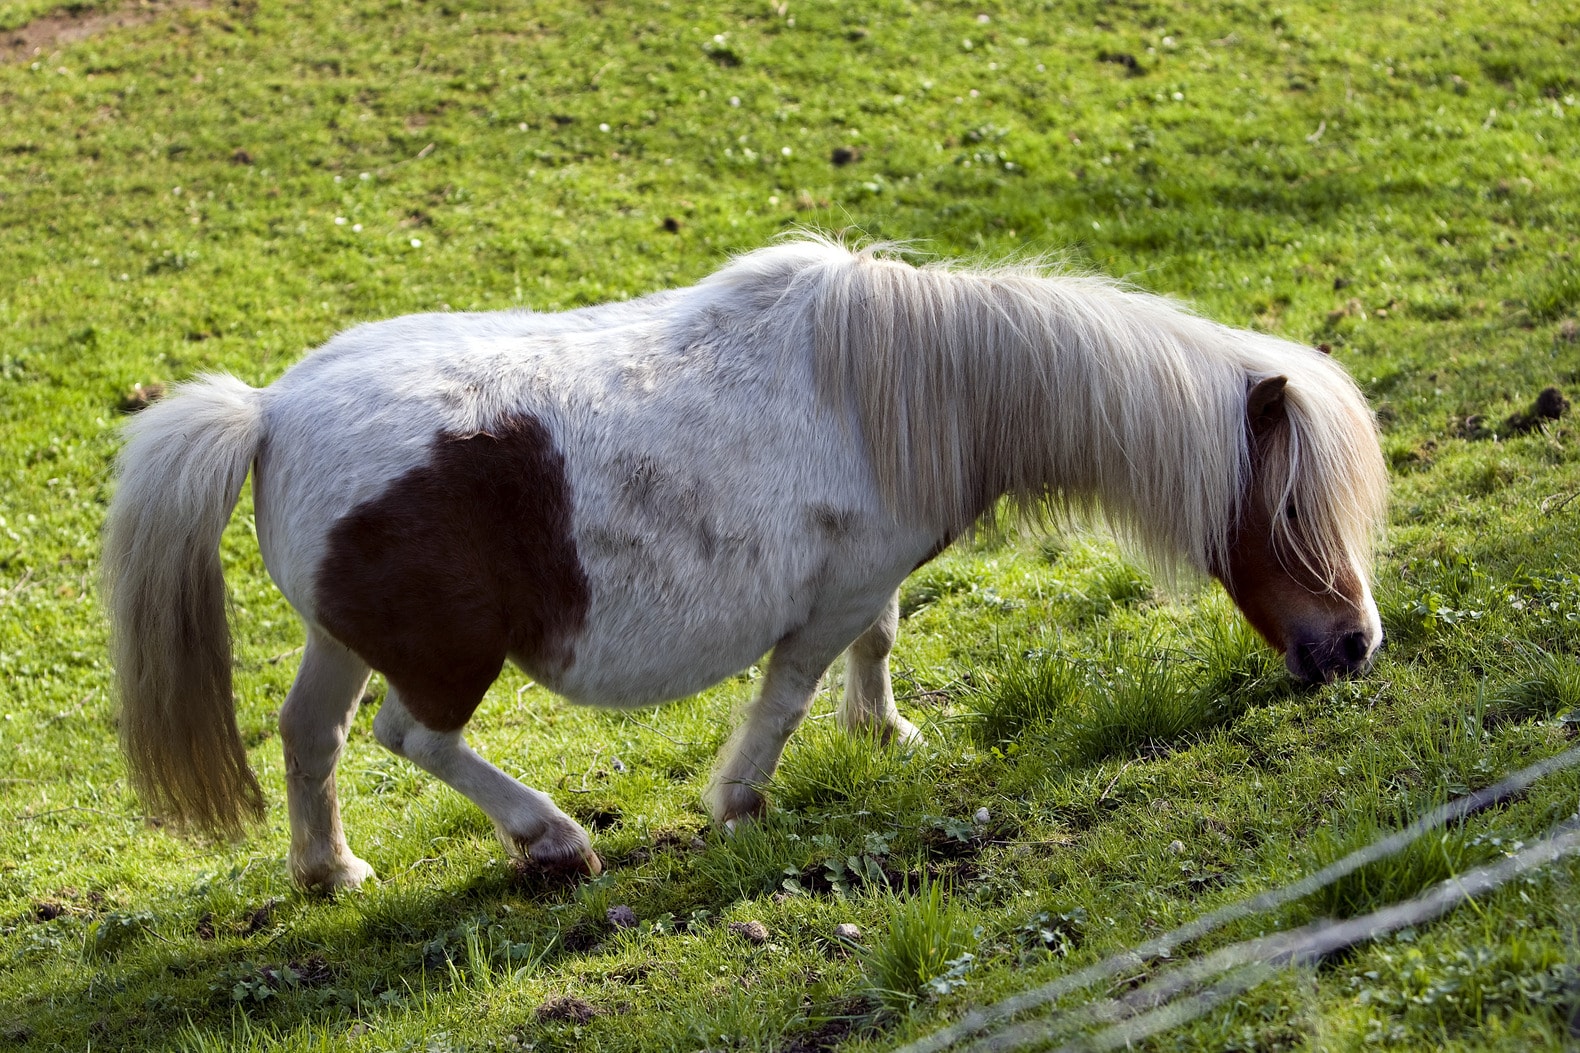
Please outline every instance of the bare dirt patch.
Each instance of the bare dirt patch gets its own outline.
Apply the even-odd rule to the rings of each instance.
[[[174,11],[212,7],[213,0],[135,0],[109,10],[75,10],[68,8],[45,15],[17,28],[0,32],[0,63],[31,61],[51,54],[63,47],[110,32],[149,24]]]

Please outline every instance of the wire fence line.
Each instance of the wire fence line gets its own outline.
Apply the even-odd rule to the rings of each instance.
[[[1360,917],[1340,921],[1328,920],[1232,945],[1171,970],[1122,997],[1100,1001],[1078,1012],[1096,1022],[1115,1021],[1108,1029],[1059,1047],[1061,1052],[1109,1050],[1125,1046],[1185,1022],[1271,978],[1280,968],[1317,962],[1328,954],[1434,919],[1469,898],[1491,891],[1512,879],[1580,850],[1580,821],[1568,821],[1547,836],[1501,861],[1473,869],[1440,883],[1424,895]],[[1049,1044],[1063,1019],[1031,1021],[992,1035],[970,1047],[971,1053],[1006,1053]],[[1218,974],[1226,974],[1222,981],[1183,1000],[1172,1000]]]
[[[1352,853],[1295,882],[1222,907],[1173,930],[1092,965],[970,1013],[951,1026],[901,1048],[897,1053],[940,1053],[973,1036],[994,1032],[971,1047],[971,1053],[1023,1049],[1033,1044],[1048,1044],[1056,1033],[1117,1020],[1108,1029],[1067,1047],[1073,1050],[1116,1048],[1186,1022],[1265,980],[1282,967],[1320,959],[1325,954],[1440,915],[1466,899],[1491,890],[1514,877],[1580,849],[1580,823],[1568,820],[1513,856],[1445,881],[1423,896],[1356,919],[1322,922],[1234,944],[1168,971],[1120,999],[1099,1000],[1068,1013],[993,1031],[1016,1017],[1125,972],[1143,969],[1147,963],[1233,922],[1285,906],[1335,882],[1358,869],[1402,851],[1419,836],[1521,794],[1540,779],[1580,763],[1579,746],[1524,768],[1491,786],[1432,809],[1401,830]],[[1167,1005],[1168,1000],[1215,975],[1229,973],[1219,985]]]

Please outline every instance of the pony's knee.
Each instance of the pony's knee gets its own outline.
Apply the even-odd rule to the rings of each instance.
[[[291,773],[316,778],[324,778],[332,771],[346,743],[346,727],[339,722],[324,719],[322,715],[310,710],[311,703],[298,698],[289,698],[280,713],[279,726],[288,768]]]
[[[378,722],[376,718],[375,734],[383,745],[425,770],[435,773],[447,769],[459,749],[463,749],[460,732],[440,732],[429,729],[414,721],[400,727],[394,720],[387,727],[387,736],[379,734]]]
[[[770,726],[772,733],[778,736],[781,742],[788,739],[805,721],[811,711],[813,698],[809,695],[803,699],[798,698],[780,707],[776,707],[769,715],[771,722]]]

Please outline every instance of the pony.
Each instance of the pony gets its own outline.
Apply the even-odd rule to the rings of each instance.
[[[1048,523],[1098,515],[1160,567],[1216,578],[1297,679],[1317,683],[1366,670],[1383,636],[1368,580],[1387,487],[1373,416],[1351,377],[1320,351],[1207,320],[1175,302],[1096,277],[1052,273],[1037,265],[914,264],[890,250],[807,235],[740,256],[694,286],[566,312],[434,313],[360,325],[332,338],[262,390],[221,374],[193,379],[129,421],[104,537],[103,568],[128,779],[151,813],[183,826],[234,836],[265,807],[236,726],[220,537],[251,471],[258,547],[270,576],[306,626],[302,664],[279,714],[290,824],[289,870],[303,887],[356,887],[374,872],[347,847],[333,774],[371,670],[389,686],[372,728],[379,742],[464,794],[489,816],[508,851],[546,868],[597,874],[602,868],[587,833],[545,794],[510,777],[467,746],[462,730],[508,659],[564,699],[603,707],[643,706],[690,695],[770,656],[762,687],[720,753],[703,798],[715,821],[728,827],[765,809],[764,786],[832,661],[849,651],[839,724],[909,741],[919,732],[896,708],[888,672],[902,581],[962,534],[1006,514]]]

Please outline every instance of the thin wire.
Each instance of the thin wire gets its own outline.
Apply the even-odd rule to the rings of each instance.
[[[1222,907],[1158,937],[1092,965],[968,1014],[955,1024],[900,1048],[896,1053],[939,1053],[967,1038],[982,1033],[1018,1015],[1043,1006],[1100,981],[1144,967],[1147,960],[1171,954],[1175,948],[1202,937],[1230,923],[1284,906],[1335,882],[1358,869],[1400,852],[1421,835],[1519,794],[1541,778],[1580,763],[1580,747],[1575,747],[1512,774],[1499,783],[1431,810],[1400,831],[1379,840],[1291,884]]]
[[[1103,1000],[1051,1019],[1027,1022],[988,1036],[970,1047],[971,1053],[1007,1053],[1036,1046],[1044,1047],[1055,1034],[1080,1021],[1119,1021],[1106,1029],[1059,1047],[1056,1053],[1091,1053],[1123,1047],[1187,1022],[1271,978],[1282,968],[1314,963],[1331,953],[1438,917],[1471,898],[1495,890],[1515,878],[1580,850],[1580,819],[1563,822],[1548,835],[1511,856],[1445,880],[1420,897],[1352,919],[1319,921],[1301,928],[1243,941],[1171,970],[1118,999]],[[1220,972],[1228,974],[1218,984],[1185,998],[1175,997]]]

